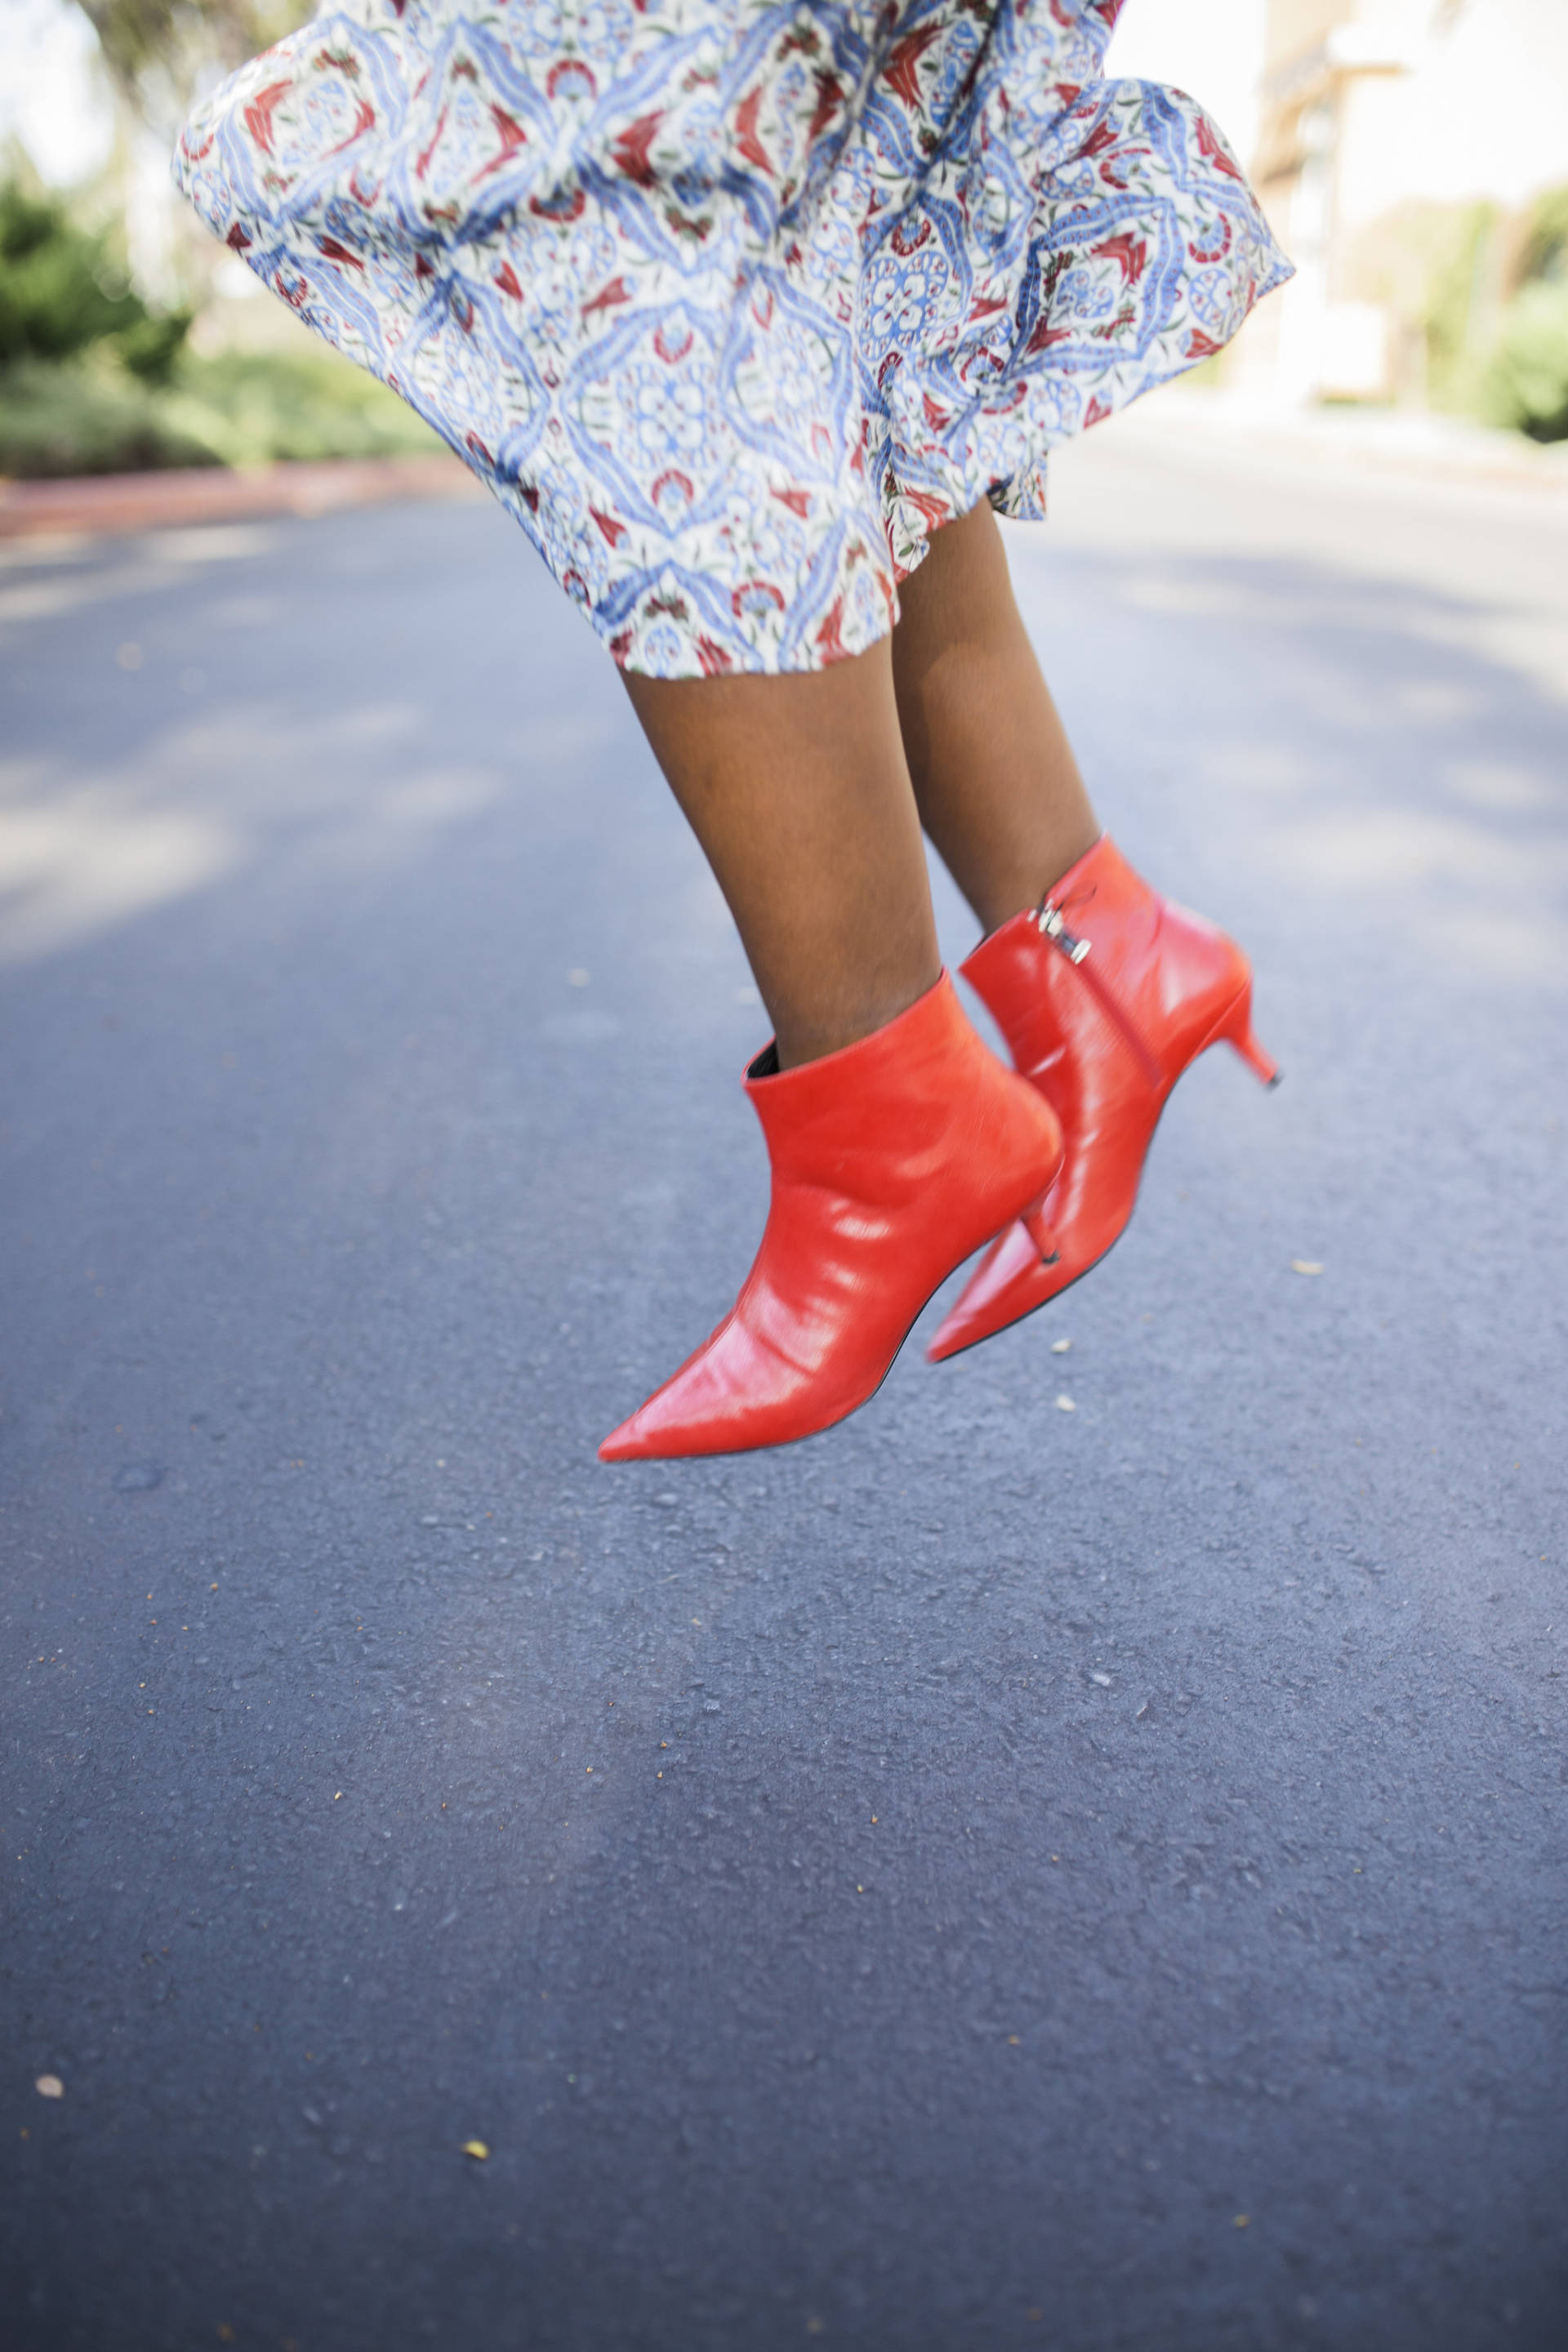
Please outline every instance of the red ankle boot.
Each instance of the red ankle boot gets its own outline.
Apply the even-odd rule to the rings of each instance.
[[[1160,1113],[1179,1076],[1205,1047],[1224,1038],[1271,1086],[1279,1074],[1251,1032],[1251,968],[1239,948],[1215,927],[1154,894],[1104,836],[1053,887],[1040,909],[1020,913],[985,940],[961,969],[989,1007],[1008,1042],[1017,1068],[1055,1108],[1063,1128],[1066,1157],[1043,1213],[1056,1253],[1045,1260],[1030,1232],[1016,1224],[990,1247],[928,1351],[932,1361],[952,1356],[1045,1304],[1089,1271],[1120,1237],[1132,1213],[1144,1159]]]
[[[824,1429],[852,1412],[877,1390],[924,1304],[963,1257],[1020,1216],[1033,1216],[1061,1163],[1061,1131],[1049,1104],[992,1055],[967,1022],[946,972],[931,991],[880,1031],[837,1052],[779,1075],[772,1047],[747,1070],[746,1089],[763,1128],[772,1165],[772,1202],[761,1249],[736,1305],[708,1342],[598,1450],[605,1461],[721,1454],[783,1444]]]

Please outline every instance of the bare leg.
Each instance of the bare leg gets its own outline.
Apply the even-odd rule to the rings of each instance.
[[[936,533],[925,562],[901,588],[902,616],[893,636],[893,669],[900,725],[917,803],[925,830],[988,933],[1041,896],[1099,837],[1100,826],[1013,597],[1005,549],[990,507],[984,505]]]
[[[818,674],[663,681],[625,673],[629,697],[677,800],[696,833],[736,921],[753,974],[775,1028],[781,1068],[816,1058],[869,1034],[909,1007],[936,982],[941,969],[919,818],[901,742],[889,646],[885,640],[864,655]]]

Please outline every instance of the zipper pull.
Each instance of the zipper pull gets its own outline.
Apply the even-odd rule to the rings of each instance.
[[[1087,939],[1076,938],[1067,930],[1061,910],[1047,899],[1043,899],[1036,917],[1037,926],[1041,934],[1051,939],[1075,966],[1082,963],[1090,953],[1091,944]]]

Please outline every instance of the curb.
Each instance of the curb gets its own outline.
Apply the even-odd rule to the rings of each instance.
[[[271,515],[315,516],[340,509],[398,499],[479,496],[481,486],[459,459],[445,454],[401,458],[279,462],[253,469],[203,467],[43,481],[0,481],[0,541],[77,534],[103,535]]]
[[[1300,471],[1377,476],[1383,484],[1423,484],[1501,493],[1530,503],[1540,518],[1560,522],[1568,508],[1568,444],[1536,445],[1524,436],[1418,411],[1270,407],[1226,392],[1168,388],[1117,422],[1132,432],[1195,448],[1220,448],[1228,457],[1243,453],[1260,467],[1290,465]]]

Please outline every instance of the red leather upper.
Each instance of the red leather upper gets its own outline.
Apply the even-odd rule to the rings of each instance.
[[[931,1347],[932,1360],[957,1352],[1058,1295],[1109,1249],[1131,1217],[1147,1149],[1163,1103],[1183,1070],[1250,994],[1250,968],[1240,948],[1210,923],[1159,897],[1133,871],[1106,836],[1051,889],[1048,904],[1060,915],[1064,938],[1050,937],[1032,910],[1021,913],[987,938],[961,968],[1003,1030],[1017,1067],[1055,1108],[1064,1132],[1064,1164],[1043,1212],[1058,1249],[1056,1263],[1045,1265],[1027,1234],[1017,1227],[994,1243]],[[1068,951],[1068,940],[1088,948],[1078,962]]]
[[[1080,1034],[1089,1047],[1105,1027],[1121,1035],[1145,1065],[1149,1083],[1169,1089],[1251,978],[1247,959],[1232,940],[1205,919],[1157,895],[1131,867],[1108,836],[1103,836],[1053,887],[1048,897],[1071,937],[1088,943],[1089,954],[1077,965],[1040,929],[1035,913],[1024,911],[984,940],[960,969],[997,1019],[1021,1071]]]

